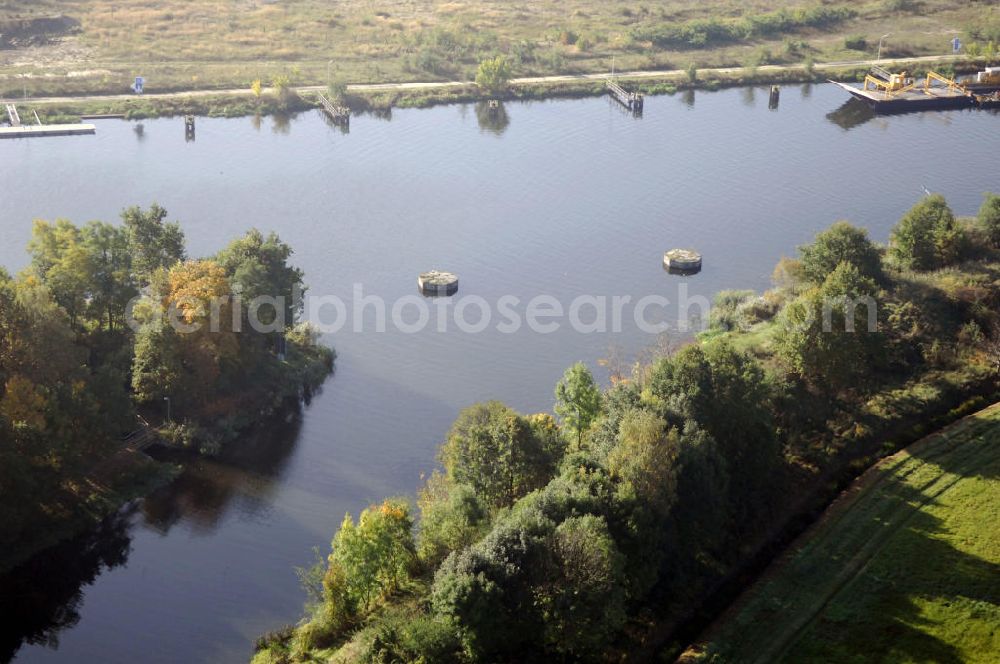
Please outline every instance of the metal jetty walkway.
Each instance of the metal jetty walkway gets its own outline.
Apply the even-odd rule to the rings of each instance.
[[[320,92],[316,92],[317,96],[323,108],[329,115],[334,122],[338,124],[349,125],[350,119],[350,109],[336,106]]]
[[[642,94],[637,92],[629,92],[623,88],[611,78],[607,78],[606,84],[613,97],[620,103],[637,115],[642,113],[643,109],[644,98]]]
[[[138,428],[126,435],[122,440],[123,446],[140,452],[144,452],[154,445],[160,445],[164,442],[156,431],[149,424],[144,418],[138,415],[137,420]]]
[[[21,123],[19,115],[14,104],[6,104],[6,110],[9,117],[11,126],[14,127],[19,127]]]
[[[37,125],[23,125],[15,104],[4,102],[7,114],[10,121],[10,127],[0,127],[0,139],[9,138],[17,138],[93,134],[97,131],[94,124],[70,124],[42,125],[35,114]]]

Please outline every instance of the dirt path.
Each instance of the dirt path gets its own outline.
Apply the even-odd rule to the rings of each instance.
[[[416,82],[348,85],[348,91],[358,93],[404,91],[430,91],[471,86],[473,82],[451,81],[447,82]],[[248,96],[252,94],[248,87],[213,90],[195,90],[165,93],[148,93],[143,95],[143,99],[160,100],[195,97],[230,96]],[[522,86],[597,81],[606,79],[607,73],[561,75],[512,79],[513,86]],[[36,104],[54,104],[84,101],[119,101],[136,98],[135,94],[106,94],[104,95],[56,96],[31,98],[24,100],[10,100]],[[665,70],[617,72],[616,77],[623,79],[670,79],[686,76],[685,70]],[[888,66],[943,62],[963,61],[966,56],[924,56],[918,57],[881,60],[881,64]],[[817,63],[813,66],[816,71],[869,67],[877,62],[870,60],[855,60],[823,63]],[[758,73],[779,73],[802,70],[805,65],[765,65],[757,68]],[[736,74],[744,71],[744,67],[699,69],[701,75],[723,75]],[[295,87],[299,94],[326,90],[325,86],[314,85]]]

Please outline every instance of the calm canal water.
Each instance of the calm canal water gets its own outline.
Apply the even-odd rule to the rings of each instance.
[[[349,135],[330,127],[317,112],[286,120],[198,119],[196,141],[186,143],[180,118],[142,122],[99,121],[97,136],[0,142],[0,158],[16,172],[0,189],[0,263],[13,270],[24,268],[32,218],[115,219],[123,206],[159,201],[184,227],[192,256],[210,255],[250,227],[277,231],[292,247],[314,295],[336,295],[351,308],[354,283],[389,303],[414,294],[416,273],[435,266],[461,274],[460,296],[477,295],[493,306],[505,294],[526,301],[544,293],[567,305],[577,296],[664,296],[677,303],[680,285],[708,298],[722,288],[766,288],[775,262],[840,217],[868,227],[878,241],[926,189],[944,193],[958,214],[974,214],[985,190],[998,190],[998,116],[985,112],[958,111],[875,118],[843,105],[844,93],[824,85],[784,89],[779,110],[770,111],[765,87],[647,98],[645,118],[635,120],[605,98],[506,105],[502,118],[492,118],[474,104],[392,112],[391,118],[355,117]],[[338,350],[337,374],[300,416],[226,459],[196,463],[181,479],[94,534],[41,557],[4,583],[0,656],[26,662],[236,662],[248,659],[255,636],[298,619],[304,598],[292,568],[312,562],[312,546],[325,551],[341,518],[386,495],[414,494],[456,412],[475,401],[496,398],[526,412],[551,409],[553,386],[566,366],[580,359],[595,367],[613,344],[630,356],[655,340],[637,327],[626,307],[621,333],[580,334],[565,322],[552,334],[499,332],[497,310],[487,330],[473,335],[456,329],[376,332],[370,312],[361,333],[348,326],[328,339]],[[705,271],[689,279],[667,275],[659,264],[664,249],[691,246],[705,253]]]

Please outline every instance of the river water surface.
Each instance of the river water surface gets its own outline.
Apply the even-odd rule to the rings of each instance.
[[[506,294],[524,301],[547,294],[566,305],[580,295],[682,298],[733,288],[765,289],[774,263],[840,217],[867,227],[878,241],[926,189],[943,193],[959,215],[975,214],[984,191],[999,190],[1000,116],[986,112],[958,111],[875,118],[844,103],[844,93],[825,85],[784,88],[779,109],[769,111],[766,87],[647,98],[644,118],[635,119],[604,98],[508,104],[499,118],[472,104],[392,112],[391,118],[356,116],[345,135],[314,112],[289,119],[198,119],[196,141],[186,142],[182,120],[99,121],[96,136],[0,142],[0,157],[13,175],[0,189],[0,263],[12,271],[24,268],[32,218],[112,221],[128,205],[158,202],[183,224],[192,256],[210,255],[250,227],[277,231],[292,247],[314,295],[337,295],[351,308],[354,284],[389,303],[414,294],[417,273],[436,266],[461,275],[460,297],[478,294],[491,306]],[[413,495],[423,475],[435,467],[435,450],[461,407],[493,397],[528,412],[550,410],[554,384],[567,366],[580,359],[595,367],[614,345],[627,357],[654,342],[625,309],[621,333],[580,334],[565,323],[554,333],[499,332],[498,316],[478,335],[432,324],[421,332],[376,331],[374,314],[326,338],[338,351],[336,374],[296,420],[274,428],[224,459],[193,464],[179,480],[92,535],[42,555],[3,583],[0,655],[26,662],[239,662],[249,658],[255,636],[299,619],[304,597],[292,568],[311,563],[313,546],[325,551],[342,518],[387,495]],[[692,278],[667,275],[660,265],[663,250],[689,246],[704,252],[706,269]]]

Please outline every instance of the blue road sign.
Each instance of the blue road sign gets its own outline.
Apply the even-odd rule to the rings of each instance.
[[[142,94],[144,85],[144,77],[136,76],[135,81],[133,88],[136,94]]]
[[[957,53],[961,50],[962,44],[959,38],[955,37],[952,42],[953,53]]]

